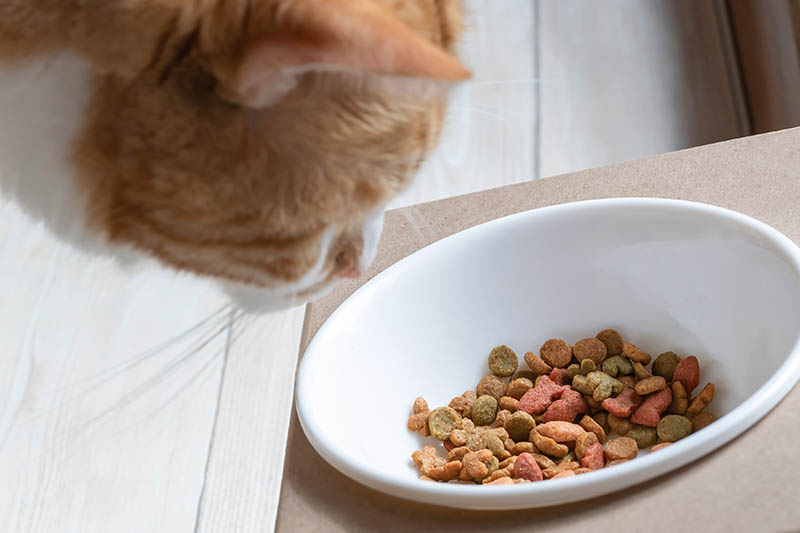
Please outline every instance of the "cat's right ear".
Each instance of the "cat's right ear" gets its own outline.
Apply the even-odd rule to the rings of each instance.
[[[430,79],[454,82],[468,79],[471,75],[456,57],[425,39],[383,9],[371,3],[348,0],[294,0],[285,4],[285,9],[272,29],[244,44],[242,53],[223,85],[227,97],[247,106],[264,107],[273,103],[293,88],[300,74],[316,71],[335,71]]]

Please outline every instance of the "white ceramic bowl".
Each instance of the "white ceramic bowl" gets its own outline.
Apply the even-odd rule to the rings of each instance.
[[[428,246],[386,270],[353,294],[325,323],[311,343],[299,367],[296,410],[310,443],[336,469],[367,486],[403,498],[446,506],[477,509],[507,509],[543,506],[585,499],[633,485],[689,463],[729,441],[755,423],[782,399],[800,378],[800,251],[789,239],[763,223],[731,211],[696,203],[655,199],[615,199],[574,203],[529,211],[480,225]],[[432,408],[447,404],[452,397],[474,386],[487,371],[487,355],[492,347],[507,343],[521,355],[538,349],[546,338],[557,337],[573,342],[608,327],[619,329],[625,338],[654,355],[667,350],[699,356],[702,382],[713,381],[718,387],[712,410],[725,415],[714,424],[666,449],[617,466],[571,478],[519,485],[486,487],[420,481],[409,454],[429,441],[407,430],[406,424],[414,397],[424,396]]]

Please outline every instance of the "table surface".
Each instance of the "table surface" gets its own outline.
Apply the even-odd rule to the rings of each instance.
[[[70,250],[8,202],[0,201],[0,285],[6,305],[0,308],[0,477],[0,515],[4,530],[24,532],[269,531],[275,525],[292,403],[294,375],[305,308],[259,317],[240,317],[212,285],[156,268],[130,269]],[[558,0],[466,0],[469,19],[461,51],[475,78],[455,91],[442,142],[409,190],[392,204],[397,207],[747,135],[747,118],[719,3],[684,0]],[[390,228],[400,223],[416,226],[426,239],[442,235],[416,219],[427,207],[389,215]],[[0,78],[0,111],[30,94],[6,95]],[[0,137],[0,174],[3,150],[21,143]],[[295,531],[287,515],[282,513],[283,530]]]
[[[707,456],[665,476],[613,494],[578,503],[528,511],[490,512],[463,511],[417,504],[384,495],[351,481],[322,460],[307,441],[294,414],[291,422],[277,525],[279,531],[364,531],[379,527],[383,531],[410,531],[426,529],[441,531],[478,531],[494,528],[506,531],[528,531],[534,526],[552,531],[576,531],[583,526],[599,532],[615,529],[622,523],[627,531],[790,531],[800,527],[800,507],[798,503],[800,460],[794,445],[800,438],[800,387],[796,387],[768,416],[735,440]],[[796,242],[800,242],[800,127],[572,174],[400,209],[389,214],[379,254],[367,278],[373,277],[393,263],[424,246],[456,232],[494,218],[544,206],[587,199],[628,196],[673,198],[697,201],[725,207],[753,216],[777,228]],[[340,286],[334,293],[309,307],[302,342],[304,347],[331,312],[366,279]]]

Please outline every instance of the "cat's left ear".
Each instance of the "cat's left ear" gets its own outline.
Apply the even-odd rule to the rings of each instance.
[[[257,38],[245,46],[240,59],[226,85],[226,90],[241,104],[256,107],[265,107],[276,101],[294,87],[298,76],[312,71],[335,71],[423,78],[455,82],[468,79],[471,73],[453,55],[423,38],[384,10],[372,3],[347,0],[293,0],[287,3],[280,30]]]

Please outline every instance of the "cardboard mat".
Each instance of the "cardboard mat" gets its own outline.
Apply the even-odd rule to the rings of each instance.
[[[592,500],[542,509],[499,512],[462,511],[413,503],[379,493],[352,481],[332,468],[310,446],[294,413],[290,426],[277,526],[280,532],[431,531],[578,531],[585,527],[589,531],[800,531],[800,387],[796,387],[771,413],[737,439],[698,461],[654,480]],[[301,354],[317,329],[338,305],[368,279],[409,254],[448,235],[495,218],[540,207],[585,199],[639,196],[694,200],[733,209],[768,223],[800,243],[800,127],[581,172],[505,187],[388,212],[377,259],[365,278],[343,284],[329,296],[308,307],[302,340]]]

